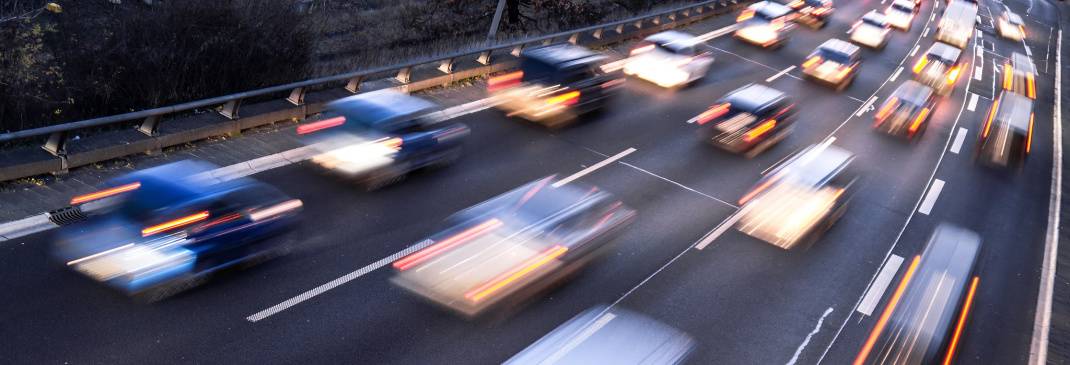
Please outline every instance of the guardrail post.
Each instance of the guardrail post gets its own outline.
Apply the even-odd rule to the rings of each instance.
[[[454,59],[452,58],[448,58],[443,60],[442,60],[438,68],[441,72],[448,74],[452,72],[453,65]]]
[[[303,87],[293,88],[287,100],[294,105],[300,106],[304,104],[305,94],[305,88]]]
[[[642,20],[639,20],[635,22],[634,25],[636,29],[641,29],[642,27]]]
[[[653,17],[654,18],[650,21],[655,25],[660,25],[661,23],[661,15],[660,15]]]
[[[477,59],[477,62],[484,65],[489,65],[491,60],[491,51],[488,50],[480,53]]]
[[[66,156],[67,131],[62,131],[50,134],[47,141],[42,147],[42,148],[55,156],[61,157]]]
[[[704,12],[705,6],[699,6],[695,8],[695,12],[698,14],[702,14]]]
[[[624,29],[624,24],[620,24],[615,27],[615,32],[618,34],[622,34]]]
[[[513,48],[510,53],[512,55],[515,57],[519,57],[525,45],[521,44],[514,47]]]
[[[159,115],[155,115],[145,118],[143,121],[138,127],[137,130],[148,136],[154,136],[158,135],[159,123],[161,119]]]
[[[349,79],[345,88],[348,91],[352,93],[357,93],[363,80],[364,76],[356,76]]]
[[[409,83],[411,79],[411,67],[404,67],[399,70],[395,78],[398,81],[404,83]]]
[[[686,9],[681,12],[681,14],[685,17],[689,17],[690,15],[690,9]]]
[[[603,32],[604,30],[603,28],[599,28],[592,33],[592,37],[596,39],[602,39]]]
[[[568,42],[572,44],[577,44],[580,33],[574,33],[568,38]]]
[[[542,45],[551,45],[549,44],[553,43],[553,38],[549,38],[542,41]]]
[[[225,103],[219,110],[220,114],[229,119],[234,119],[238,118],[238,109],[240,105],[241,99],[235,99]]]

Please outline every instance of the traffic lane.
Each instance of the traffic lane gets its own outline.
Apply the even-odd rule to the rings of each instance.
[[[593,262],[571,281],[538,299],[505,321],[481,320],[468,322],[390,284],[391,271],[385,269],[375,271],[350,284],[339,287],[318,300],[307,302],[284,313],[254,324],[248,336],[234,337],[203,355],[210,359],[295,362],[300,361],[329,362],[351,361],[353,354],[359,354],[362,363],[485,363],[500,362],[519,351],[574,315],[597,304],[611,302],[703,235],[712,224],[725,218],[731,212],[731,208],[632,169],[622,164],[611,164],[581,179],[584,184],[592,184],[612,193],[639,212],[637,220],[613,241],[614,246],[604,258]],[[300,349],[284,350],[294,338],[315,338],[314,342],[302,345]]]

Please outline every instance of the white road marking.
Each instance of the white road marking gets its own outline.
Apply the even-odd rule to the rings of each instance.
[[[969,101],[969,103],[967,107],[967,110],[972,112],[975,111],[978,100],[978,95],[971,92],[971,97]]]
[[[732,55],[744,60],[763,67],[767,69],[775,71],[779,71],[780,70],[773,67],[752,59],[746,57],[730,51],[717,47],[710,46],[714,49],[724,53]],[[803,80],[800,78],[789,74],[788,77],[794,78],[798,80]]]
[[[894,254],[888,258],[878,274],[877,278],[867,290],[862,301],[856,310],[866,316],[870,316],[882,297],[904,261],[903,257]]]
[[[736,212],[723,221],[711,231],[701,238],[695,246],[695,249],[702,250],[726,232],[730,228],[741,219],[743,211],[738,209]]]
[[[957,154],[960,152],[962,146],[966,136],[969,131],[965,128],[960,127],[958,133],[955,138],[954,142],[952,145],[950,152]]]
[[[626,166],[630,167],[636,170],[657,178],[669,183],[673,184],[679,187],[710,199],[721,203],[734,208],[739,208],[736,205],[712,196],[672,180],[649,171],[632,164],[626,162],[620,161],[619,163]]]
[[[426,247],[434,242],[430,240],[425,240],[406,249],[384,258],[360,269],[328,282],[278,304],[246,317],[246,320],[254,323],[269,317],[326,292],[330,290],[389,264],[401,258]]]
[[[939,196],[945,184],[944,180],[936,179],[931,186],[918,210],[918,212],[925,215],[929,215]]]
[[[923,37],[927,37],[931,28],[927,26],[924,30],[922,36]]]
[[[618,160],[636,151],[636,148],[629,148],[621,152],[602,161],[588,167],[572,175],[558,181],[551,185],[556,188],[563,186],[609,164]]]
[[[899,67],[892,75],[888,80],[894,82],[902,72],[903,71],[903,67]]]
[[[982,80],[983,74],[983,62],[980,66],[975,66],[975,71],[973,77],[974,79],[979,81]]]
[[[1027,56],[1031,57],[1032,55],[1031,49],[1027,46],[1023,48],[1025,48],[1025,52],[1027,55]]]
[[[920,49],[920,45],[916,45],[913,49],[910,54],[910,57],[914,57],[919,50]]]
[[[765,80],[767,83],[772,81],[787,73],[796,68],[796,67],[797,66],[793,65],[789,67],[788,67],[781,71],[773,75]]]
[[[825,310],[823,314],[819,319],[813,330],[806,336],[803,342],[797,349],[793,356],[786,365],[792,365],[796,364],[800,355],[805,348],[808,344],[814,335],[816,335],[820,330],[826,317],[831,314],[834,310],[831,306]]]
[[[978,38],[982,38],[983,36],[983,34],[981,30],[980,29],[976,29],[976,37]]]
[[[873,110],[872,106],[875,101],[878,98],[874,95],[859,108],[855,115],[859,117],[870,110]]]
[[[1031,344],[1029,364],[1046,364],[1048,347],[1055,271],[1059,245],[1061,204],[1062,170],[1063,156],[1062,152],[1061,105],[1061,53],[1062,29],[1058,35],[1055,73],[1053,119],[1053,161],[1052,180],[1050,190],[1049,214],[1041,279],[1036,308],[1034,327]]]

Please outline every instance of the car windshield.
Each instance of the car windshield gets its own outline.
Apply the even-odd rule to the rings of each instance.
[[[870,14],[862,19],[864,24],[871,25],[884,28],[887,24],[883,17],[876,16],[875,14]]]

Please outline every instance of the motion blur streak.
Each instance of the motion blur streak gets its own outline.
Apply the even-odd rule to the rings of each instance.
[[[949,346],[947,352],[943,365],[950,365],[953,361],[959,339],[973,302],[974,295],[979,282],[979,277],[974,277],[972,281],[965,301],[957,323],[956,328]]]
[[[983,130],[982,137],[987,137],[990,131],[991,125],[996,114],[1000,100],[996,99],[993,104]]]
[[[139,181],[132,183],[92,193],[75,197],[71,199],[70,204],[74,205],[83,203],[131,191],[138,189],[141,185]]]
[[[915,119],[913,123],[910,125],[909,130],[910,133],[915,133],[923,122],[930,112],[930,108],[924,108],[918,115]]]
[[[545,265],[565,253],[569,249],[561,246],[555,246],[514,270],[496,278],[490,282],[468,293],[465,297],[473,301],[477,302],[490,295],[520,278]]]
[[[340,116],[300,126],[296,130],[297,134],[306,134],[342,125],[346,122],[346,118],[344,116]]]
[[[163,223],[145,228],[141,232],[143,237],[146,237],[161,232],[176,228],[207,219],[209,216],[209,211],[203,211],[194,214]]]
[[[121,250],[128,248],[134,245],[132,242],[128,244],[111,249],[91,255],[75,260],[66,263],[70,266],[99,257]]]
[[[269,218],[280,214],[286,212],[301,208],[303,205],[302,200],[294,199],[273,206],[250,213],[249,218],[254,222]]]
[[[917,268],[920,261],[920,254],[914,257],[903,278],[890,300],[862,349],[854,361],[854,365],[862,365],[868,356],[874,345],[887,323]]]
[[[419,263],[458,244],[490,231],[502,225],[501,221],[497,219],[492,219],[473,227],[427,248],[395,262],[393,265],[397,270],[406,270]]]

